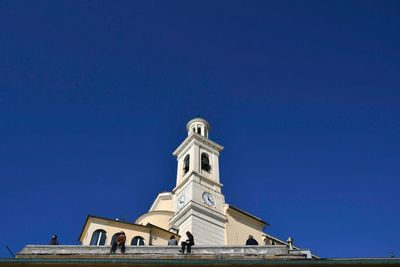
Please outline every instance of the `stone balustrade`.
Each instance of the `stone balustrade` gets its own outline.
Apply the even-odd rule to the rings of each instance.
[[[126,254],[121,254],[119,248],[116,254],[110,255],[111,246],[92,246],[70,245],[60,245],[56,246],[44,245],[28,245],[18,253],[17,258],[33,258],[56,257],[111,257],[115,256],[148,258],[173,257],[178,257],[182,255],[179,252],[179,246],[126,246]],[[200,256],[225,257],[233,257],[237,256],[244,257],[251,257],[274,258],[278,257],[301,258],[310,258],[312,254],[308,251],[289,251],[286,246],[278,245],[272,246],[192,246],[192,255]]]

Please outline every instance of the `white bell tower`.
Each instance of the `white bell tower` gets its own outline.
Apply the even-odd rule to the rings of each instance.
[[[174,152],[173,155],[177,157],[177,169],[176,186],[173,190],[173,199],[175,215],[171,218],[170,223],[171,227],[178,229],[180,234],[184,235],[186,231],[190,231],[194,235],[196,244],[201,245],[225,245],[225,227],[226,217],[224,213],[225,198],[221,191],[222,186],[219,175],[219,154],[223,147],[207,138],[210,131],[210,126],[208,122],[201,118],[195,118],[187,123],[188,136]]]

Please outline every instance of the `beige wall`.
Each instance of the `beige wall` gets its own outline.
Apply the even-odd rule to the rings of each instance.
[[[164,193],[159,193],[153,204],[150,209],[149,212],[156,211],[173,211],[173,196],[171,192],[162,192]]]
[[[170,226],[169,227],[169,222],[170,218],[174,215],[174,212],[166,211],[153,211],[145,214],[144,214],[138,218],[135,222],[137,224],[147,225],[147,223],[153,224],[166,230],[169,230]]]
[[[152,236],[152,245],[168,245],[168,241],[170,238],[172,234],[157,228],[152,228],[151,232]],[[179,235],[174,235],[176,240],[178,241],[179,244],[180,237]]]
[[[143,226],[138,226],[126,224],[122,224],[117,222],[109,221],[95,218],[91,218],[87,223],[87,225],[82,236],[82,245],[89,245],[94,231],[98,230],[102,230],[106,231],[107,235],[106,241],[105,245],[111,245],[112,236],[117,233],[121,231],[125,232],[127,238],[126,245],[130,245],[132,239],[136,236],[140,236],[144,238],[146,244],[148,244],[150,237],[150,229]]]
[[[261,246],[263,243],[263,239],[265,235],[263,237],[263,229],[265,225],[257,220],[254,219],[244,214],[228,208],[226,212],[227,221],[226,224],[226,245],[245,245],[247,239],[249,235],[253,235],[254,239],[256,239]]]
[[[93,234],[97,230],[104,230],[106,233],[106,238],[105,245],[111,245],[112,237],[115,234],[119,232],[124,231],[127,237],[126,241],[126,245],[129,246],[132,240],[135,236],[139,236],[143,238],[145,242],[145,246],[150,244],[150,241],[152,245],[167,245],[168,241],[171,237],[172,233],[158,227],[149,225],[147,226],[137,225],[93,217],[89,217],[87,222],[84,228],[81,238],[82,245],[89,245]],[[180,237],[179,235],[174,235],[179,242]]]
[[[173,210],[172,205],[172,198],[170,199],[164,199],[159,202],[155,210],[160,210],[171,211]]]

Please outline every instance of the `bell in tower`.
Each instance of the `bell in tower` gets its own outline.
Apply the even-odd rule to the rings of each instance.
[[[187,123],[186,127],[188,135],[178,148],[174,151],[173,155],[177,157],[177,173],[176,186],[173,190],[173,198],[175,214],[170,221],[171,227],[177,229],[182,233],[189,231],[196,236],[196,244],[203,245],[221,245],[225,244],[225,224],[226,218],[224,214],[225,200],[224,196],[221,191],[222,185],[219,180],[219,155],[223,147],[209,139],[210,124],[202,118],[194,118]]]

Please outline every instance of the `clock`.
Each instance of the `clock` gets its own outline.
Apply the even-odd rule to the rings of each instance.
[[[214,197],[211,193],[207,192],[203,192],[202,197],[204,203],[209,206],[213,206],[215,205],[215,201]]]
[[[186,200],[184,195],[182,195],[178,198],[177,205],[178,210],[180,210],[185,204]]]

